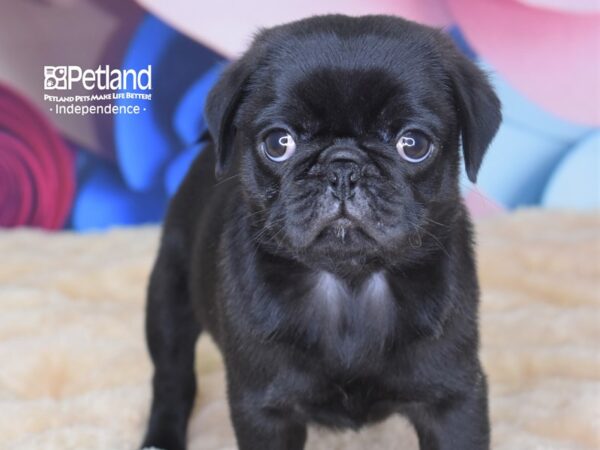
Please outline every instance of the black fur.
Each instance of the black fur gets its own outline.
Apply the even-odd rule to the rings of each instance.
[[[151,417],[144,445],[174,450],[185,448],[186,427],[195,396],[194,345],[201,330],[210,332],[224,355],[231,416],[241,450],[303,449],[308,424],[354,429],[396,413],[406,415],[415,426],[422,450],[481,450],[490,448],[486,382],[478,358],[478,291],[470,222],[459,191],[460,141],[469,178],[474,181],[485,151],[500,122],[500,104],[483,74],[439,31],[397,18],[378,16],[360,17],[321,16],[262,31],[248,52],[225,71],[207,99],[206,116],[211,140],[194,164],[170,206],[148,292],[147,339],[155,368]],[[431,157],[416,165],[403,160],[394,147],[398,134],[409,127],[426,131],[436,146]],[[298,145],[295,154],[286,162],[272,163],[259,148],[265,132],[274,127],[289,130]],[[353,174],[352,184],[332,184],[328,176],[338,170],[342,177]]]

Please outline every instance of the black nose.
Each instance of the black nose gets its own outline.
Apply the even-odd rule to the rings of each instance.
[[[345,200],[351,198],[354,194],[355,188],[360,177],[360,168],[357,162],[345,160],[336,160],[328,164],[327,177],[331,187],[333,196],[341,200]]]

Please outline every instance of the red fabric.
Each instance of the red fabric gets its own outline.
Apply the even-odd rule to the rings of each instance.
[[[67,218],[72,204],[75,188],[74,155],[50,123],[32,106],[22,97],[5,86],[0,84],[0,226],[9,227],[25,225],[57,230],[63,226]]]

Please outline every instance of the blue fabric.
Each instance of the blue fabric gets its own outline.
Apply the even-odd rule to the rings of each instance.
[[[183,180],[195,158],[200,152],[202,145],[200,144],[196,144],[190,148],[183,152],[182,152],[170,163],[165,176],[165,185],[166,191],[169,197],[173,195]]]
[[[580,142],[560,163],[548,184],[544,194],[542,204],[546,207],[554,208],[588,210],[600,208],[600,131],[596,131]]]
[[[137,115],[119,115],[115,117],[115,140],[118,164],[124,179],[131,188],[138,191],[147,190],[160,183],[163,177],[166,163],[190,143],[183,141],[174,128],[172,120],[182,97],[198,79],[217,63],[223,60],[220,56],[177,32],[152,15],[148,15],[140,26],[132,40],[123,63],[124,68],[140,69],[152,64],[152,101],[138,101],[147,110]],[[197,110],[189,108],[178,114],[177,122],[180,129],[184,130],[184,136],[194,127],[193,122],[201,118]],[[130,100],[119,100],[116,104],[132,104]],[[205,83],[206,88],[210,80]]]
[[[188,145],[196,142],[206,127],[203,114],[206,98],[211,88],[216,82],[224,67],[224,64],[220,63],[215,65],[205,73],[188,89],[179,103],[175,112],[173,122],[173,126],[179,138],[184,144]]]
[[[82,182],[74,203],[71,221],[72,227],[77,230],[95,230],[117,225],[129,225],[159,221],[163,217],[167,199],[162,189],[155,189],[140,193],[130,190],[120,175],[117,168],[107,163],[97,161]]]
[[[492,143],[484,160],[478,179],[478,186],[488,195],[502,205],[508,208],[540,204],[548,183],[560,162],[569,152],[578,141],[588,135],[594,128],[568,122],[556,117],[530,101],[513,88],[484,62],[480,62],[480,66],[490,74],[490,78],[503,105],[503,121],[496,137]]]

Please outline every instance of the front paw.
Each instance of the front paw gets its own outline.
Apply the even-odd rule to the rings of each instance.
[[[180,437],[175,433],[165,430],[150,430],[145,438],[141,447],[141,450],[185,450],[186,447],[185,440]]]

